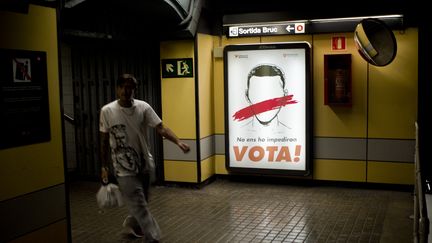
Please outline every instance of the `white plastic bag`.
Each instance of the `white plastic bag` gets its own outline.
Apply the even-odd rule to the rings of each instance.
[[[118,186],[112,183],[109,183],[109,184],[101,186],[96,195],[96,198],[98,206],[102,209],[108,208],[119,207],[123,206],[123,202],[122,198],[121,193]]]

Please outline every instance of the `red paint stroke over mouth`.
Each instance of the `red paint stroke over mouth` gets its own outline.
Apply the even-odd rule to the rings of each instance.
[[[233,116],[234,120],[242,121],[253,116],[267,111],[274,110],[289,104],[294,104],[298,102],[297,100],[291,100],[293,99],[293,95],[287,95],[289,96],[278,97],[280,98],[275,98],[267,100],[251,105],[240,110],[236,112]]]

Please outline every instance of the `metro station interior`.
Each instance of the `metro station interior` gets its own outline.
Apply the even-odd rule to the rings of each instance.
[[[135,97],[147,101],[166,125],[192,150],[184,154],[174,145],[151,130],[149,134],[149,142],[156,165],[149,206],[161,229],[164,242],[432,242],[429,223],[431,207],[432,151],[428,148],[432,135],[430,125],[431,83],[432,75],[429,60],[432,27],[423,10],[426,4],[415,0],[349,2],[345,1],[319,2],[196,0],[2,0],[0,4],[1,122],[4,132],[0,140],[0,242],[146,242],[122,233],[122,222],[127,213],[126,206],[106,210],[98,208],[95,197],[100,184],[101,161],[100,157],[99,118],[101,107],[116,98],[116,78],[123,73],[133,73],[138,81]],[[275,110],[279,113],[263,124],[262,118],[241,108],[251,104],[252,94],[262,95],[269,85],[262,85],[254,94],[251,81],[269,75],[281,78],[284,101],[265,111]],[[367,25],[366,20],[376,20],[386,35]],[[259,121],[252,130],[246,120],[250,117]],[[388,53],[387,62],[376,61],[383,53]],[[304,58],[299,62],[294,58],[287,64],[283,61],[294,56]],[[282,124],[279,128],[268,126],[269,122]],[[27,70],[19,73],[20,64]]]

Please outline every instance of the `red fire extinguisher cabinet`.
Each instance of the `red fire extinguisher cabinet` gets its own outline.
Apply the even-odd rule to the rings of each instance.
[[[326,105],[349,106],[353,105],[352,104],[351,61],[351,54],[331,54],[327,55],[324,55],[324,104]]]

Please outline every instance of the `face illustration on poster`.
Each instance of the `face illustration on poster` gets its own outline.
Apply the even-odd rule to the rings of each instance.
[[[253,116],[247,124],[256,129],[258,124],[254,124],[257,122],[265,127],[272,125],[273,128],[283,126],[280,128],[290,128],[278,119],[278,115],[282,107],[282,103],[280,100],[275,102],[276,106],[273,106],[268,103],[276,98],[284,98],[288,93],[287,89],[285,89],[285,76],[281,69],[275,65],[263,64],[265,65],[259,65],[251,70],[248,76],[245,94],[246,99],[250,105]],[[269,90],[269,92],[263,92],[263,90]]]
[[[298,102],[292,99],[293,95],[288,95],[288,91],[285,87],[285,83],[286,81],[284,73],[281,68],[273,64],[260,64],[255,67],[248,73],[245,92],[245,98],[249,105],[249,106],[236,112],[232,118],[239,120],[239,121],[246,120],[243,126],[244,127],[251,132],[264,129],[270,129],[276,133],[282,133],[286,129],[292,129],[280,119],[278,115],[283,107],[288,104],[294,104]]]

